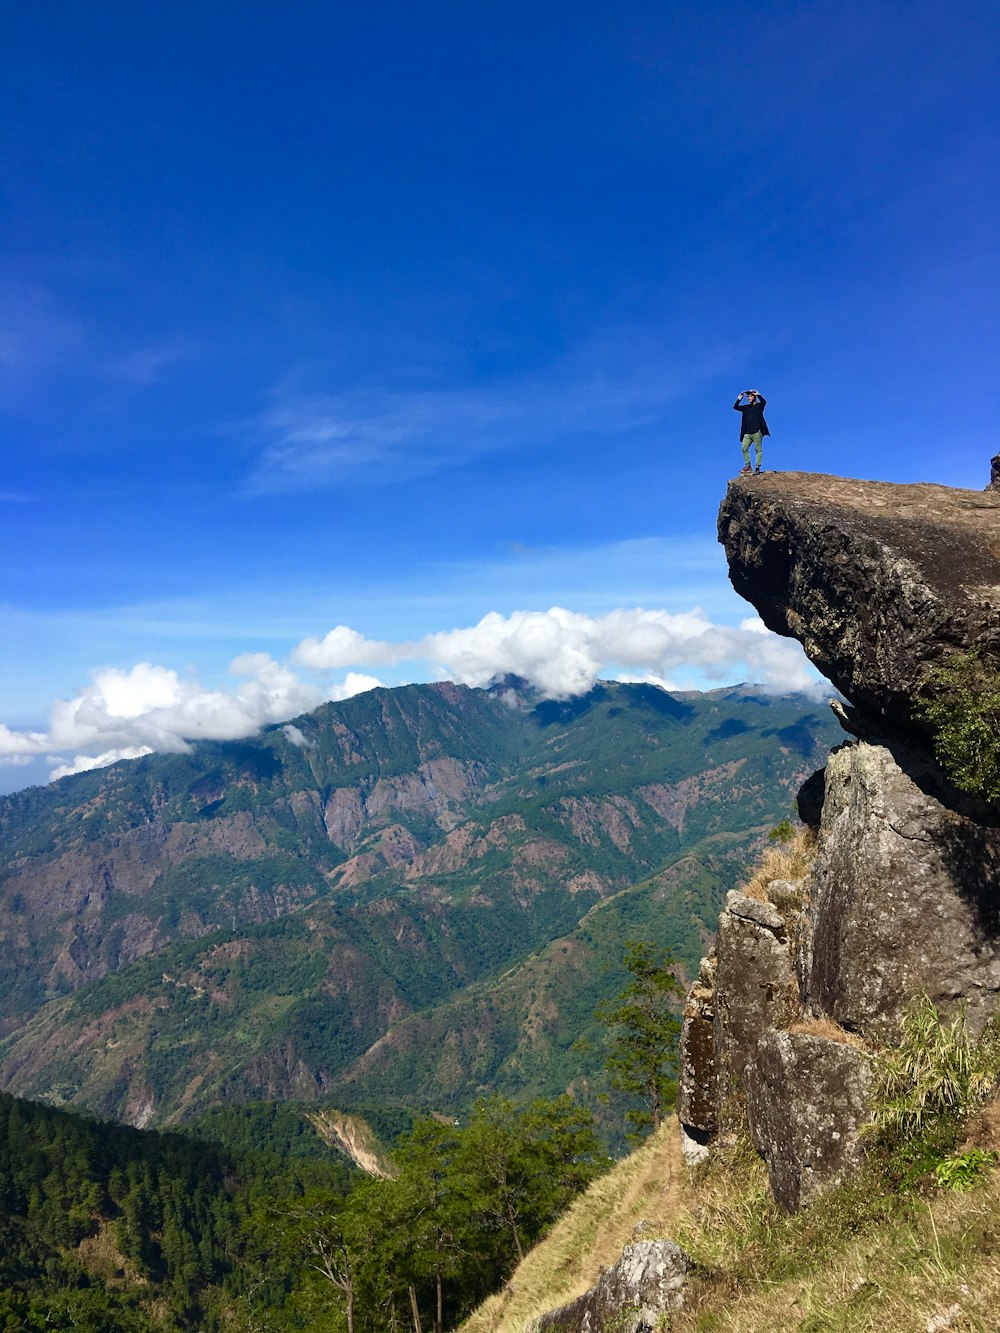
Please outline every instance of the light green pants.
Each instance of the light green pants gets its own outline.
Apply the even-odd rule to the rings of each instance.
[[[762,432],[758,431],[752,434],[747,434],[742,437],[741,444],[745,465],[749,467],[751,463],[750,450],[751,443],[754,445],[756,454],[756,466],[759,470],[762,460]]]

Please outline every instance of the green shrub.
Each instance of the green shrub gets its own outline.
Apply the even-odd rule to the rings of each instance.
[[[995,1165],[998,1159],[998,1153],[974,1148],[959,1155],[944,1160],[935,1167],[934,1174],[937,1183],[944,1188],[955,1191],[964,1192],[972,1189],[981,1181],[987,1170]]]
[[[796,830],[789,818],[785,818],[770,830],[768,837],[771,842],[784,845],[790,843],[796,835]]]
[[[958,788],[994,803],[1000,803],[1000,661],[974,650],[953,657],[928,677],[920,705],[920,714],[932,725],[934,750],[940,763]]]

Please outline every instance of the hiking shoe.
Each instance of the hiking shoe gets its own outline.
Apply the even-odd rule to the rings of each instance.
[[[738,475],[749,475],[752,470],[749,464],[743,467]]]
[[[762,468],[758,465],[754,470],[755,474],[759,474],[762,472]]]

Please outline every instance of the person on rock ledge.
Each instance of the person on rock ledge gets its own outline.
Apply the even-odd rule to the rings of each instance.
[[[753,470],[757,473],[762,472],[762,438],[770,434],[762,412],[767,402],[757,389],[741,391],[732,407],[741,413],[740,439],[744,462],[740,475],[751,474],[750,445],[754,445],[756,456],[756,466]]]

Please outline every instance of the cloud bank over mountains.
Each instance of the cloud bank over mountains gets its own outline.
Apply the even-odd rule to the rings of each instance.
[[[744,619],[738,627],[714,625],[699,609],[674,615],[664,610],[620,609],[603,616],[580,615],[558,607],[542,612],[517,611],[506,617],[492,611],[474,626],[435,633],[418,640],[397,643],[368,639],[346,626],[336,626],[323,639],[307,638],[294,650],[291,661],[308,668],[333,670],[353,666],[378,667],[412,660],[433,663],[443,677],[481,688],[498,676],[510,674],[525,678],[545,698],[565,698],[585,692],[610,668],[650,673],[664,680],[679,669],[696,670],[712,680],[731,679],[735,668],[749,668],[755,680],[777,690],[805,688],[815,678],[798,646],[769,633],[758,618]]]
[[[103,667],[75,697],[52,704],[47,731],[18,731],[0,723],[0,763],[19,764],[47,755],[55,778],[156,751],[185,752],[195,740],[246,738],[264,725],[282,723],[329,700],[341,700],[382,684],[379,678],[356,669],[409,666],[411,679],[446,679],[481,688],[499,676],[516,675],[527,681],[543,698],[566,698],[588,691],[599,677],[652,681],[666,688],[679,688],[674,679],[678,673],[718,684],[750,679],[774,691],[809,690],[818,680],[798,644],[769,633],[758,618],[748,618],[735,627],[714,624],[698,609],[676,614],[661,610],[620,609],[603,616],[584,615],[556,607],[546,611],[517,611],[506,617],[492,611],[474,625],[430,634],[410,641],[375,640],[341,624],[322,637],[303,638],[283,664],[266,653],[243,653],[228,668],[237,681],[231,689],[210,689],[165,667],[142,661],[128,670]],[[347,672],[340,680],[331,681],[330,672]]]

